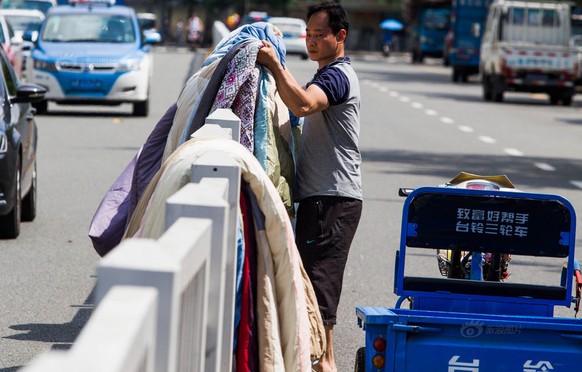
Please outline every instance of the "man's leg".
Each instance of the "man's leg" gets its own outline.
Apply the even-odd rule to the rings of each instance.
[[[326,338],[327,340],[325,353],[320,359],[317,364],[313,365],[313,369],[319,372],[337,372],[337,368],[335,362],[333,351],[332,341],[333,325],[325,325]]]
[[[302,259],[305,270],[311,280],[325,327],[327,341],[325,353],[320,360],[314,367],[315,371],[336,372],[337,370],[334,360],[332,334],[333,327],[336,323],[336,314],[341,292],[344,271],[351,243],[358,225],[362,210],[362,202],[357,200],[334,197],[313,197],[301,201],[297,214],[296,237],[297,246]]]

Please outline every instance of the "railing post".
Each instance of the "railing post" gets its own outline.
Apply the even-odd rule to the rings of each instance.
[[[192,166],[192,182],[199,182],[204,181],[208,182],[213,179],[228,179],[228,188],[225,197],[228,204],[228,209],[226,239],[226,247],[224,299],[224,306],[222,338],[222,356],[220,359],[220,371],[231,370],[232,357],[231,353],[226,354],[225,350],[232,350],[233,340],[235,300],[236,292],[236,261],[238,223],[237,219],[240,194],[241,176],[241,170],[239,165],[235,161],[218,151],[210,151],[198,158]]]
[[[207,117],[205,121],[205,125],[212,124],[218,125],[223,128],[227,128],[231,129],[232,133],[232,139],[237,142],[240,142],[240,130],[241,122],[240,118],[233,113],[230,109],[219,108],[215,110],[212,114]]]
[[[227,344],[223,337],[223,332],[232,332],[232,323],[229,323],[225,317],[225,313],[234,311],[225,307],[225,274],[227,266],[226,260],[227,256],[226,247],[227,237],[229,228],[228,223],[229,204],[225,200],[227,193],[228,181],[224,179],[206,179],[199,183],[190,183],[186,185],[166,200],[166,226],[172,225],[177,218],[182,217],[209,218],[212,222],[210,262],[208,310],[205,371],[227,371],[231,368],[222,368],[223,365],[232,365],[231,355],[232,343]]]
[[[125,285],[148,286],[157,288],[159,292],[159,302],[157,328],[156,372],[176,372],[176,347],[171,335],[177,334],[178,320],[179,288],[176,282],[178,272],[180,268],[179,263],[163,252],[159,244],[155,240],[133,238],[124,241],[107,255],[100,260],[98,267],[98,275],[96,295],[96,307],[114,285]]]
[[[25,367],[19,370],[19,372],[75,372],[75,367],[70,364],[69,352],[63,351],[49,350],[42,353],[33,360]]]
[[[178,354],[176,366],[178,372],[202,372],[206,370],[205,364],[209,295],[212,222],[206,219],[178,218],[158,240],[164,251],[176,259],[180,264],[178,280],[179,288],[181,294],[178,329],[178,334],[174,336],[178,339],[177,350]],[[196,241],[196,247],[192,246],[191,237],[194,229],[204,233]],[[206,225],[202,228],[197,222],[205,221]]]
[[[155,288],[149,287],[121,286],[117,285],[109,290],[104,298],[94,312],[70,350],[71,365],[87,372],[154,372],[156,341],[156,327],[158,303],[158,292]]]

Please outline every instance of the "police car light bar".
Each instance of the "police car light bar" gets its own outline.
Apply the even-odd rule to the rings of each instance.
[[[105,5],[110,6],[115,5],[116,1],[117,0],[69,0],[69,4],[72,5],[82,4],[97,5]]]

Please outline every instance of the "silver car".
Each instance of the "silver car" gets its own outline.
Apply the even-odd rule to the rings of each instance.
[[[283,38],[286,48],[287,54],[299,54],[303,60],[308,59],[308,53],[306,43],[306,24],[304,20],[298,18],[280,17],[272,17],[267,21],[277,27],[283,33]]]

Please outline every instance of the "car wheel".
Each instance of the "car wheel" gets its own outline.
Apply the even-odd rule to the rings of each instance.
[[[302,60],[307,60],[309,58],[308,54],[302,54],[301,57]]]
[[[47,100],[43,100],[38,102],[33,102],[32,105],[36,110],[36,114],[45,114],[48,110],[48,102]]]
[[[504,93],[500,85],[500,84],[497,83],[495,75],[491,77],[491,90],[492,100],[495,102],[503,102],[503,95]]]
[[[458,69],[454,68],[453,67],[452,74],[452,82],[458,82],[460,78],[460,73]]]
[[[419,56],[417,51],[415,50],[413,50],[412,55],[412,63],[415,64],[413,63],[418,63],[419,61]]]
[[[15,180],[13,187],[13,210],[4,216],[0,216],[0,238],[11,239],[15,239],[20,234],[21,210],[21,200],[20,159],[18,156],[16,164],[17,164]]]
[[[488,76],[487,75],[483,75],[482,77],[483,97],[485,101],[490,101],[492,100],[491,93],[491,88]]]
[[[145,117],[148,115],[149,109],[149,99],[144,100],[146,101],[135,102],[133,105],[133,116]]]
[[[564,106],[571,106],[573,98],[571,95],[565,95],[561,97],[562,105]]]
[[[362,347],[357,350],[356,355],[355,361],[354,372],[365,372],[366,368],[365,367],[365,353],[365,347]]]
[[[32,221],[36,218],[37,204],[37,177],[36,160],[33,165],[31,186],[27,194],[23,197],[22,202],[22,213],[21,217],[22,221]]]

